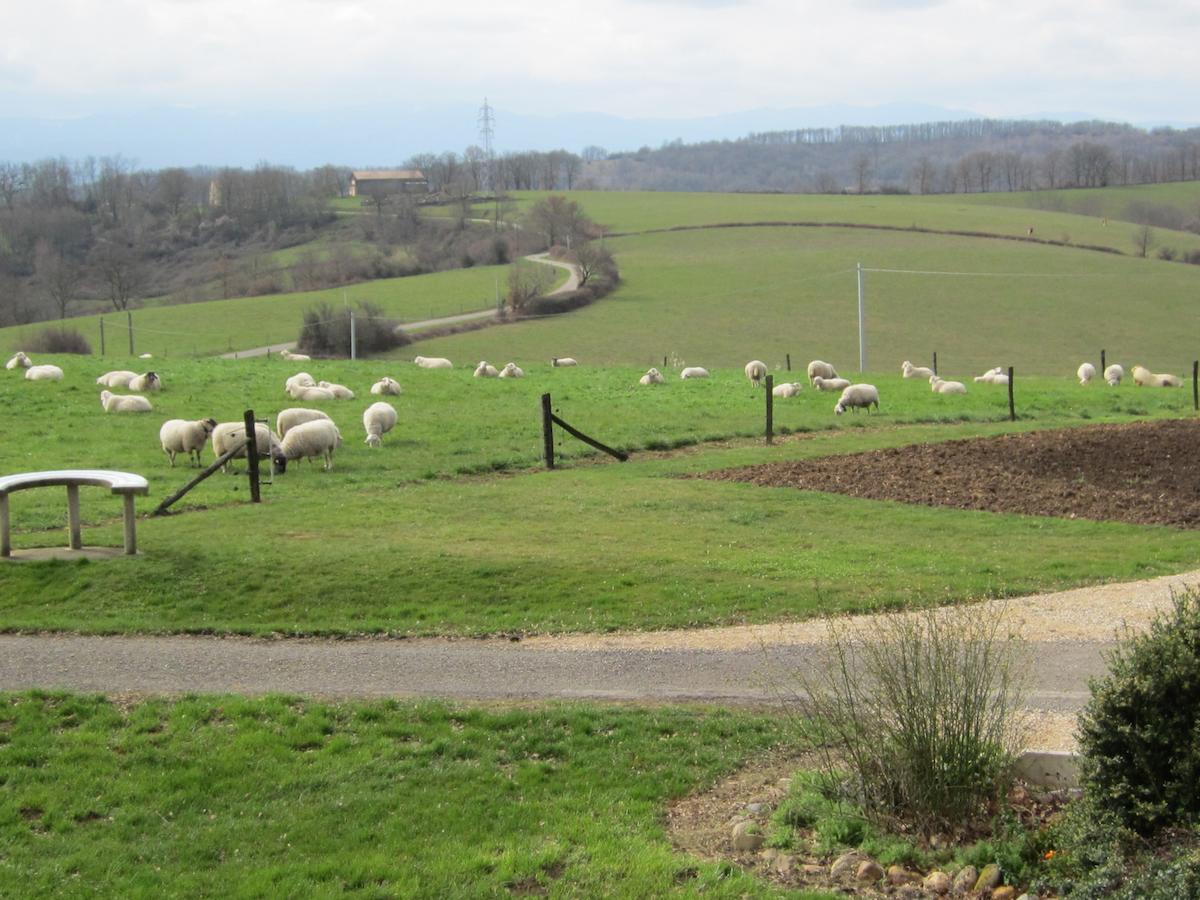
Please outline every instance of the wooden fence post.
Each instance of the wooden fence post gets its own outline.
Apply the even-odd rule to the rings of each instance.
[[[1106,354],[1105,349],[1102,348],[1100,354],[1101,365],[1100,372],[1102,377],[1107,367],[1106,364]]]
[[[934,375],[938,375],[938,358],[937,353],[935,350],[933,353],[933,363],[932,367],[933,369]]]
[[[1200,411],[1200,361],[1194,361],[1192,370],[1193,378],[1193,399],[1195,411]]]
[[[773,439],[773,375],[767,374],[765,380],[765,401],[766,405],[765,410],[766,414],[765,435],[765,440],[767,444],[771,444]]]
[[[1014,398],[1014,369],[1011,365],[1008,369],[1008,397],[1010,421],[1016,421]]]
[[[135,355],[134,344],[134,335],[132,321],[132,313],[127,310],[128,342],[129,340],[129,354],[131,358]]]
[[[543,446],[544,458],[548,469],[554,469],[553,420],[551,397],[550,393],[545,393],[541,396],[542,418]]]
[[[791,372],[791,366],[790,353],[786,353],[786,365],[787,371]]]
[[[246,437],[246,449],[251,502],[260,503],[259,459],[257,447],[256,423],[253,409],[244,411],[244,425]]]
[[[100,317],[99,321],[100,339],[100,355],[105,356],[105,331],[104,318]]]

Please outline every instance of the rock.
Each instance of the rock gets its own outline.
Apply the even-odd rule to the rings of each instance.
[[[974,885],[974,890],[980,893],[993,890],[999,886],[1002,880],[1002,874],[998,865],[992,863],[984,867]]]
[[[760,802],[752,802],[745,805],[746,812],[755,815],[759,815],[767,810],[767,804]]]
[[[869,858],[862,861],[857,868],[855,875],[856,880],[861,881],[878,882],[884,877],[884,869],[875,861]]]
[[[764,841],[764,835],[760,832],[756,823],[744,821],[734,826],[732,830],[733,850],[743,852],[759,850]]]
[[[837,858],[830,867],[829,876],[833,879],[838,879],[849,876],[855,873],[860,863],[869,858],[860,851],[848,851]]]
[[[767,862],[772,862],[779,856],[780,852],[777,848],[765,848],[760,853],[760,857]]]
[[[935,870],[929,873],[925,878],[923,882],[923,887],[930,892],[939,895],[949,893],[953,886],[953,881],[947,873]]]
[[[1038,896],[1027,892],[1019,896],[1016,900],[1039,900]]]
[[[802,872],[806,878],[812,878],[823,877],[826,873],[826,867],[821,865],[813,864],[804,864],[802,867]]]
[[[908,884],[896,888],[893,896],[902,900],[926,900],[927,896],[919,886],[914,884]]]
[[[1013,900],[1016,896],[1016,890],[1013,886],[1003,885],[993,889],[991,895],[992,900]]]
[[[919,882],[921,879],[919,875],[899,865],[892,865],[887,870],[887,879],[890,884],[898,886]]]
[[[774,871],[781,876],[790,876],[795,868],[795,857],[787,854],[779,854],[774,861]],[[823,872],[823,867],[817,866],[818,872]]]
[[[978,872],[976,868],[968,865],[959,871],[954,878],[952,888],[955,894],[965,894],[971,891],[978,879]]]

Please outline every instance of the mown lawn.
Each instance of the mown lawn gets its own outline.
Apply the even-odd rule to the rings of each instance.
[[[666,804],[710,784],[756,754],[791,736],[794,725],[779,717],[719,711],[616,709],[579,704],[507,710],[389,701],[324,703],[298,698],[189,697],[120,703],[89,696],[37,693],[0,696],[0,896],[229,896],[493,897],[545,893],[561,896],[776,896],[780,893],[731,867],[695,860],[672,849],[663,825]]]

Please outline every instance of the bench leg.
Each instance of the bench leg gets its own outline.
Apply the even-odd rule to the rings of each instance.
[[[134,495],[126,493],[123,497],[124,505],[124,551],[126,555],[137,555],[135,510]]]
[[[82,548],[80,514],[78,485],[68,484],[67,489],[69,532],[69,548],[77,550]]]
[[[10,557],[11,553],[10,520],[9,513],[9,502],[7,493],[0,495],[0,557]]]

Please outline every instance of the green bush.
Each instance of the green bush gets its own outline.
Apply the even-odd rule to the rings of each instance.
[[[316,356],[349,358],[351,352],[351,309],[344,307],[336,307],[327,302],[321,302],[304,313],[298,344],[300,351]],[[354,317],[355,352],[359,357],[385,352],[410,343],[410,339],[398,327],[395,321],[386,317],[380,307],[369,302],[359,302]]]
[[[1120,645],[1110,659],[1108,674],[1091,682],[1092,696],[1079,718],[1082,786],[1096,802],[1114,813],[1125,826],[1146,837],[1166,827],[1194,825],[1200,821],[1200,725],[1196,716],[1200,705],[1200,594],[1191,590],[1174,595],[1171,612],[1157,616],[1147,632]]]

